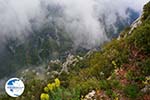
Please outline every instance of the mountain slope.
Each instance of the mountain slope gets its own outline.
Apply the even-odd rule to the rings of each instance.
[[[131,33],[132,34],[128,34],[132,28],[132,27],[127,30],[123,32],[128,35],[118,40],[114,40],[104,46],[102,50],[98,52],[93,53],[87,60],[86,58],[86,66],[87,68],[80,70],[78,74],[73,74],[69,84],[71,88],[76,87],[74,88],[79,88],[83,94],[88,92],[89,90],[93,90],[93,88],[96,92],[94,98],[97,98],[97,100],[103,99],[106,100],[116,99],[117,100],[126,100],[131,99],[136,100],[134,99],[141,100],[149,100],[150,96],[150,87],[149,89],[150,83],[150,66],[149,68],[150,60],[150,48],[149,50],[150,44],[150,19],[149,21],[150,15],[150,1],[148,4],[144,6],[144,10],[143,14],[141,18],[142,23],[138,26],[133,29]],[[89,99],[92,100],[94,99]]]
[[[43,80],[31,79],[25,81],[26,87],[24,94],[20,97],[15,99],[5,96],[0,100],[39,100],[41,94],[41,100],[49,100],[48,98],[55,100],[95,100],[93,99],[100,100],[149,100],[150,96],[150,38],[150,2],[144,6],[144,10],[140,20],[141,24],[134,28],[130,27],[123,31],[120,39],[115,39],[108,43],[103,46],[101,50],[92,52],[87,54],[81,59],[80,58],[77,62],[66,65],[68,68],[68,72],[63,72],[58,74],[52,76],[54,77],[48,76]],[[57,78],[59,78],[61,83],[58,87],[54,86],[53,88],[49,88],[53,85],[51,84],[56,85],[56,83],[59,83]],[[49,66],[52,68],[52,62]],[[55,67],[58,64],[54,64]],[[132,32],[129,34],[130,30]],[[48,81],[46,78],[49,78]],[[55,82],[52,81],[55,79]],[[75,59],[70,59],[73,60]]]

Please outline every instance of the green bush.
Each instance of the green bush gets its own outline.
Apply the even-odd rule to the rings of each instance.
[[[129,80],[133,80],[134,78],[134,72],[130,70],[126,73],[126,78]]]
[[[108,89],[107,91],[106,89],[106,94],[111,97],[113,93],[114,92],[110,89]]]
[[[113,79],[115,80],[112,80],[110,81],[111,87],[118,89],[121,89],[122,87],[119,81],[120,80]]]
[[[148,76],[150,72],[150,59],[149,58],[144,61],[138,63],[138,66],[140,66],[142,73],[144,76]]]
[[[130,98],[136,98],[139,94],[139,90],[137,85],[135,84],[131,85],[129,85],[125,86],[124,91],[125,95],[129,97]]]
[[[150,2],[146,4],[143,9],[144,11],[142,12],[144,12],[143,16],[143,20],[147,19],[150,15]]]
[[[100,89],[106,90],[111,88],[111,86],[109,82],[110,81],[105,80],[101,80],[99,83],[100,87]]]
[[[76,88],[76,89],[80,91],[82,95],[83,94],[84,95],[88,93],[89,91],[94,90],[99,88],[99,84],[98,80],[94,79],[88,79],[88,80],[83,82],[79,82]]]
[[[150,53],[150,38],[149,34],[150,36],[149,30],[150,32],[150,24],[145,24],[141,26],[136,29],[128,39],[129,43],[132,44],[133,43],[135,47],[142,51],[146,53]]]

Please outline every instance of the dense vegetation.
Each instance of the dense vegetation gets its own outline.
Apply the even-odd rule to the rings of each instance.
[[[86,95],[94,89],[95,93],[93,97],[97,100],[137,100],[149,100],[150,96],[149,85],[150,87],[150,19],[150,2],[144,6],[144,13],[142,19],[142,24],[133,30],[132,34],[128,34],[130,28],[124,32],[129,36],[120,38],[119,40],[115,39],[108,43],[103,46],[101,50],[97,51],[85,56],[83,59],[76,63],[74,67],[72,67],[73,65],[67,66],[71,69],[68,74],[64,72],[48,80],[34,80],[29,80],[26,82],[26,89],[24,93],[21,97],[15,99],[4,95],[1,99],[2,100],[58,100],[86,100]],[[55,80],[55,82],[52,81]],[[94,100],[90,99],[88,100]]]

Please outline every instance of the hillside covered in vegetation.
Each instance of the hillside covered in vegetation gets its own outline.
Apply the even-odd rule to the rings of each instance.
[[[111,42],[104,44],[102,48],[98,51],[94,51],[87,53],[84,57],[74,56],[69,56],[64,63],[57,61],[50,62],[45,72],[44,78],[40,79],[41,78],[35,78],[36,74],[34,72],[26,74],[28,79],[25,78],[24,80],[26,88],[24,94],[17,98],[11,98],[6,95],[1,95],[0,100],[150,100],[150,2],[144,6],[143,15],[130,27],[126,28],[123,32],[121,32],[120,38],[112,40]],[[61,66],[64,66],[64,69],[67,68],[66,70],[61,70]],[[53,70],[53,72],[49,70]]]

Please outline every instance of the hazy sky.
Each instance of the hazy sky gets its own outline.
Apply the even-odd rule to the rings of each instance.
[[[117,19],[116,14],[117,13],[124,19],[128,17],[129,16],[125,13],[127,8],[131,8],[135,10],[136,11],[141,12],[142,10],[143,5],[150,0],[0,0],[0,41],[1,45],[5,41],[5,37],[18,37],[23,40],[26,35],[27,37],[29,33],[32,32],[32,26],[33,26],[38,29],[39,28],[46,22],[51,22],[51,20],[55,20],[58,26],[63,27],[67,31],[69,35],[73,40],[75,45],[82,45],[85,47],[91,47],[103,43],[103,41],[107,40],[107,38],[104,30],[105,26],[100,22],[99,23],[99,19],[106,15],[105,20],[107,22],[107,26],[112,25],[116,22]],[[47,19],[47,16],[50,12],[51,14]],[[31,22],[31,20],[34,21],[34,26]],[[52,9],[49,12],[48,9]]]

